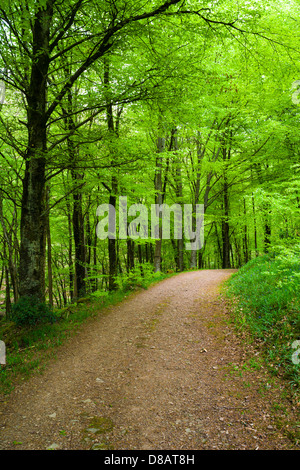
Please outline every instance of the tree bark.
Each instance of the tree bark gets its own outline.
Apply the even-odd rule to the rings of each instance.
[[[115,126],[113,111],[113,108],[110,96],[110,67],[109,58],[104,57],[104,83],[106,94],[106,118],[107,122],[108,134],[109,139],[113,139],[118,136],[118,126]],[[118,265],[117,246],[115,238],[108,238],[109,266],[109,290],[111,291],[117,289],[117,285],[116,280],[118,272]],[[111,184],[111,188],[109,200],[109,205],[116,208],[116,203],[118,188],[118,182],[117,177],[113,174]],[[113,222],[110,219],[110,226],[112,222],[114,225],[109,227],[109,232],[115,232],[115,221]],[[115,155],[111,154],[113,164],[114,163]]]
[[[47,211],[46,220],[47,244],[47,259],[48,281],[48,298],[49,304],[52,308],[53,304],[53,287],[52,266],[52,252],[51,237],[50,222],[49,203],[50,193],[49,188],[47,188],[46,195],[46,207]]]
[[[134,269],[134,246],[135,244],[133,240],[129,238],[127,240],[127,271],[128,273],[132,270]]]
[[[194,184],[193,205],[193,216],[192,218],[193,228],[194,231],[196,227],[196,218],[195,214],[196,210],[196,206],[199,202],[200,190],[200,181],[201,173],[200,169],[201,161],[204,155],[205,151],[205,145],[203,149],[200,140],[201,136],[198,130],[198,137],[196,142],[197,146],[197,160],[196,179]],[[192,269],[197,267],[197,250],[191,250],[190,266]],[[203,259],[199,256],[199,261]],[[207,196],[208,198],[208,193]]]
[[[225,180],[223,190],[223,197],[224,209],[223,207],[224,212],[222,222],[222,269],[226,269],[231,267],[230,260],[230,245],[229,228],[229,224],[228,220],[229,216],[229,207],[228,188],[226,178]]]
[[[230,251],[229,212],[229,188],[227,178],[227,171],[226,162],[230,160],[231,150],[230,145],[228,148],[224,145],[222,149],[224,165],[223,190],[223,206],[222,229],[222,268],[227,269],[231,267],[230,258]],[[230,136],[231,139],[231,133]]]
[[[12,235],[11,230],[8,230],[3,213],[3,202],[1,192],[0,193],[0,219],[3,233],[4,237],[4,246],[3,252],[5,257],[6,250],[5,248],[5,244],[7,244],[8,252],[8,266],[12,287],[13,288],[14,302],[17,302],[18,298],[18,283],[16,267],[16,263],[14,262],[13,249]]]
[[[244,226],[244,262],[245,264],[248,263],[249,259],[249,255],[248,240],[248,231],[247,222],[246,215],[247,217],[246,208],[246,203],[245,198],[243,198],[244,210],[244,219],[245,217]]]
[[[162,203],[163,198],[162,191],[163,187],[162,186],[162,158],[160,154],[165,151],[165,139],[161,137],[158,137],[157,142],[157,151],[158,155],[156,161],[155,187],[156,194],[155,201],[157,209]],[[161,259],[162,237],[161,214],[160,212],[159,217],[159,238],[155,240],[154,255],[154,272],[158,272],[161,271]]]
[[[48,1],[45,7],[40,6],[36,12],[33,27],[33,57],[31,67],[31,74],[27,100],[28,147],[26,153],[26,158],[25,172],[23,180],[23,189],[21,211],[21,232],[19,278],[19,296],[34,296],[43,301],[45,297],[45,235],[46,231],[45,222],[45,177],[47,141],[46,134],[46,101],[47,79],[49,64],[49,38],[53,12],[52,2]]]
[[[117,289],[117,285],[116,280],[118,272],[118,266],[117,249],[116,238],[108,238],[109,265],[109,290],[111,291]],[[109,198],[109,202],[110,206],[116,207],[116,197],[118,186],[116,178],[112,176],[112,190]],[[116,227],[110,225],[109,231],[114,232]],[[117,222],[113,221],[113,225]]]
[[[78,190],[73,191],[73,209],[72,220],[74,241],[75,257],[75,268],[76,290],[76,294],[77,298],[86,296],[86,251],[85,247],[84,224],[84,219],[82,207],[82,194],[80,189],[76,189]],[[72,176],[74,184],[78,186],[78,182],[82,181],[83,177],[82,175],[75,171],[72,171]]]
[[[170,150],[173,150],[176,156],[176,160],[175,165],[176,163],[175,176],[175,186],[176,202],[182,206],[183,200],[183,190],[181,170],[181,163],[178,158],[178,147],[177,130],[175,127],[171,132],[171,141]],[[176,253],[177,271],[182,272],[184,269],[184,242],[183,236],[177,240],[174,239],[176,248]]]
[[[70,300],[72,303],[74,296],[74,275],[73,254],[73,248],[72,243],[73,237],[72,226],[71,205],[69,201],[67,200],[67,208],[68,230],[68,257],[69,279],[69,294]]]
[[[256,215],[255,207],[254,196],[252,193],[252,203],[253,215],[254,233],[254,242],[255,254],[257,258],[259,254],[258,252],[257,235]]]
[[[6,281],[5,298],[5,314],[7,319],[11,318],[10,317],[11,311],[11,306],[10,287],[9,272],[6,266],[5,268],[5,277]]]

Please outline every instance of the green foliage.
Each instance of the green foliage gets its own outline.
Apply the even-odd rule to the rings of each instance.
[[[147,288],[151,284],[158,281],[163,280],[167,275],[162,272],[153,273],[153,265],[146,263],[141,265],[137,265],[128,273],[123,274],[117,277],[117,284],[120,290],[125,291],[125,292],[139,288]]]
[[[16,303],[12,305],[11,319],[19,326],[34,325],[41,323],[53,323],[56,318],[51,308],[34,297],[24,296],[19,299]]]
[[[292,248],[277,247],[271,253],[252,260],[240,269],[227,283],[227,295],[235,301],[235,321],[239,328],[248,330],[264,349],[268,365],[275,374],[281,374],[290,381],[294,388],[300,386],[300,366],[292,361],[292,343],[300,337],[300,244]]]

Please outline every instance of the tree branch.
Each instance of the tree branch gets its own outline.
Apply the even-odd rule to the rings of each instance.
[[[181,2],[181,0],[168,0],[161,6],[149,12],[134,16],[128,18],[113,24],[110,28],[108,28],[104,34],[102,41],[94,47],[89,56],[67,81],[49,107],[46,113],[46,119],[47,121],[63,98],[72,87],[78,78],[92,65],[99,59],[104,56],[113,45],[112,38],[122,29],[128,25],[145,19],[157,16],[165,12],[170,6],[175,5]]]

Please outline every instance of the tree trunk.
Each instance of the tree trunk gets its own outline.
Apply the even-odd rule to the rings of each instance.
[[[94,235],[93,253],[93,258],[94,272],[94,276],[96,275],[97,271],[97,240],[98,238],[96,232]],[[98,278],[95,278],[93,284],[93,291],[97,291],[98,287]]]
[[[271,245],[271,227],[269,223],[270,222],[266,222],[265,224],[264,241],[264,252],[267,253],[269,252],[269,249]]]
[[[143,276],[144,278],[143,263],[142,248],[141,244],[138,244],[137,248],[138,254],[139,265],[142,278]]]
[[[108,238],[109,265],[109,290],[111,291],[117,289],[117,285],[116,280],[118,272],[118,262],[117,258],[116,239],[112,238]],[[109,204],[114,207],[116,207],[116,194],[118,186],[116,178],[112,176],[112,191],[109,198]],[[115,227],[110,225],[109,232],[115,232]],[[117,222],[113,221],[114,225]]]
[[[128,238],[127,241],[127,271],[128,273],[132,270],[134,269],[134,242],[132,239]]]
[[[50,222],[49,203],[49,199],[50,195],[49,188],[47,188],[46,197],[46,207],[47,211],[46,220],[47,244],[47,260],[48,282],[48,296],[49,304],[52,308],[53,304],[53,288],[52,267],[52,252],[51,237]]]
[[[42,157],[35,158],[30,151],[30,156],[26,163],[25,174],[23,182],[23,193],[21,211],[21,233],[20,254],[19,277],[19,292],[20,296],[34,296],[43,302],[45,298],[45,240],[46,228],[44,212],[45,208],[45,195],[44,191],[45,179],[45,159]]]
[[[5,258],[6,249],[5,248],[5,244],[7,244],[8,252],[8,266],[12,287],[13,288],[14,302],[17,302],[18,298],[18,289],[17,284],[18,284],[16,268],[16,264],[14,261],[13,250],[12,235],[11,230],[8,230],[3,213],[3,202],[2,197],[0,192],[0,219],[3,233],[4,237],[4,250],[3,248],[4,258]],[[1,285],[0,288],[1,290]]]
[[[73,235],[72,228],[71,207],[71,206],[68,200],[67,203],[67,207],[68,229],[68,256],[69,278],[69,292],[70,300],[72,303],[74,296],[74,279],[73,256],[72,243]]]
[[[201,162],[205,152],[205,148],[206,147],[202,148],[200,138],[201,138],[200,133],[198,130],[197,147],[197,163],[196,178],[194,186],[194,191],[193,198],[194,196],[193,207],[193,213],[192,220],[193,232],[196,228],[196,206],[199,202],[200,190],[200,184],[201,172],[200,170],[201,166]],[[192,269],[197,268],[197,250],[191,250],[191,255],[190,266]],[[207,185],[206,205],[209,191]],[[199,261],[203,259],[200,254],[199,256]]]
[[[227,269],[231,267],[230,258],[230,247],[229,224],[229,202],[228,185],[226,173],[227,169],[225,165],[224,172],[223,195],[223,212],[224,210],[222,221],[222,268]],[[228,150],[225,146],[223,149],[223,158],[224,162],[230,159],[230,147]]]
[[[11,318],[10,317],[11,311],[11,304],[10,291],[10,287],[9,272],[6,266],[5,269],[5,274],[6,284],[5,303],[5,314],[7,319]]]
[[[229,205],[227,188],[227,184],[225,182],[224,187],[224,214],[222,222],[222,269],[226,269],[231,267],[230,260],[230,248],[229,225],[228,219],[229,215]]]
[[[48,2],[44,8],[40,7],[35,13],[33,28],[33,53],[30,82],[27,98],[28,145],[26,156],[25,175],[24,173],[21,213],[19,281],[19,290],[20,296],[34,296],[43,301],[45,294],[45,217],[44,213],[45,205],[45,190],[46,144],[46,101],[47,79],[49,64],[49,38],[53,12],[52,2]]]
[[[74,240],[75,250],[75,266],[76,288],[76,292],[77,298],[86,296],[86,280],[85,282],[86,274],[86,255],[84,233],[84,220],[82,208],[82,196],[81,191],[82,190],[78,189],[73,192],[73,214],[72,219]],[[76,172],[72,172],[73,181],[77,186],[77,182],[82,180],[82,176]]]
[[[249,259],[248,240],[248,232],[246,215],[246,203],[245,198],[243,198],[244,210],[244,216],[245,220],[244,225],[244,262],[245,264],[248,263]]]
[[[175,179],[176,183],[175,187],[176,195],[176,202],[182,205],[183,201],[183,190],[181,170],[181,161],[180,163],[177,156],[176,167],[176,177]],[[184,242],[183,236],[177,240],[177,260],[178,264],[177,269],[180,272],[184,270]],[[172,129],[172,140],[173,144],[172,147],[175,153],[178,151],[177,129]]]
[[[155,201],[157,208],[162,204],[163,195],[162,194],[162,158],[160,154],[165,151],[165,139],[161,137],[158,137],[157,142],[157,151],[158,155],[156,161],[155,187],[156,194]],[[155,241],[154,254],[154,272],[158,272],[161,271],[161,259],[162,237],[161,212],[159,215],[159,238]]]
[[[86,258],[85,235],[84,218],[82,206],[82,188],[84,184],[84,172],[79,172],[78,168],[79,152],[73,140],[72,135],[76,128],[76,124],[73,118],[74,107],[72,90],[68,90],[67,97],[67,114],[65,117],[65,124],[69,135],[67,139],[67,147],[73,185],[73,191],[72,195],[73,199],[72,222],[74,242],[75,266],[74,287],[73,298],[85,297],[86,293]],[[66,79],[71,72],[66,64],[64,68]]]
[[[108,57],[104,57],[104,81],[105,91],[107,92],[106,101],[106,115],[107,125],[109,136],[112,140],[118,136],[118,125],[115,129],[115,126],[112,103],[109,95],[110,91],[110,65]],[[117,285],[116,280],[118,272],[118,261],[116,245],[116,239],[112,238],[108,238],[109,266],[109,290],[111,291],[117,289]],[[116,201],[118,189],[118,183],[117,178],[114,174],[112,177],[112,183],[110,195],[109,200],[109,204],[115,208],[116,208]],[[109,216],[110,222],[109,232],[115,232],[115,226],[111,226],[111,219]],[[112,154],[112,163],[114,163],[115,154]],[[115,221],[112,223],[115,225]]]
[[[270,223],[271,207],[269,201],[266,201],[263,205],[264,228],[264,252],[268,254],[271,244],[271,221]]]
[[[254,233],[254,244],[256,257],[258,257],[259,253],[258,252],[257,235],[256,217],[255,205],[253,193],[252,195],[252,201],[253,215]]]

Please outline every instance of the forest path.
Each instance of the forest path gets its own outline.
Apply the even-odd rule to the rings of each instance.
[[[285,436],[291,422],[296,421],[295,412],[289,402],[282,397],[282,388],[261,368],[243,368],[247,347],[235,335],[226,321],[226,308],[219,295],[219,285],[232,274],[231,270],[208,270],[183,273],[163,281],[142,292],[134,293],[121,303],[107,308],[107,314],[88,322],[75,337],[59,348],[57,358],[49,363],[43,375],[36,375],[16,388],[9,398],[1,403],[0,449],[102,449],[127,450],[146,449],[150,450],[245,449],[300,449]]]

